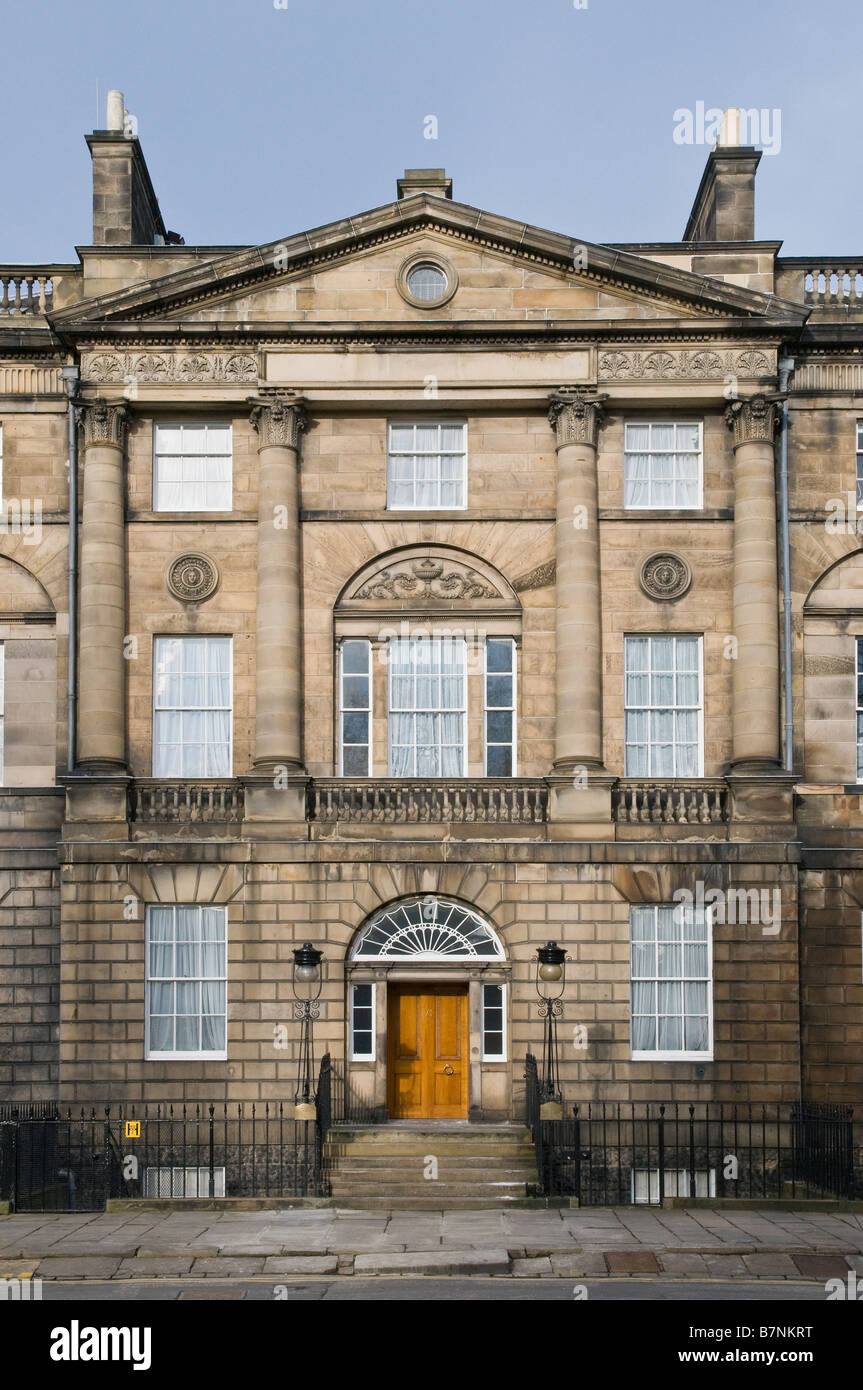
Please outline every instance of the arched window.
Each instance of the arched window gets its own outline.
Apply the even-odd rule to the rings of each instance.
[[[409,958],[426,961],[503,960],[505,956],[501,943],[492,929],[476,912],[453,901],[426,894],[402,901],[377,912],[362,930],[351,952],[351,961],[374,960],[399,961]]]
[[[521,635],[521,603],[513,587],[488,562],[449,546],[422,545],[405,547],[378,557],[354,575],[341,593],[334,610],[339,695],[337,774],[346,777],[387,777],[408,779],[488,777],[510,778],[517,774],[517,651]]]

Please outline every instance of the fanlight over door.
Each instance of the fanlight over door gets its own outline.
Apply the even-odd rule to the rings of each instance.
[[[367,923],[353,949],[351,959],[355,961],[371,959],[392,961],[409,959],[417,961],[504,960],[505,956],[500,942],[491,928],[476,912],[452,901],[430,895],[405,900],[380,911]]]

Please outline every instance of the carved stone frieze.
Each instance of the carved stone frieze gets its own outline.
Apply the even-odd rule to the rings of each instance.
[[[748,399],[733,401],[727,406],[725,414],[726,422],[733,433],[733,441],[735,449],[743,443],[757,442],[773,443],[777,417],[776,402],[760,393]]]
[[[682,597],[690,588],[692,581],[692,572],[687,562],[681,556],[668,552],[659,552],[648,557],[642,564],[639,579],[642,590],[650,597],[657,600],[670,601]]]
[[[503,596],[474,570],[465,565],[430,557],[419,560],[412,560],[406,565],[390,566],[381,570],[351,595],[351,599],[364,600],[374,599],[387,600],[461,600],[482,598],[499,599]]]
[[[548,587],[555,582],[556,574],[556,563],[553,559],[521,575],[513,581],[513,587],[517,593]]]
[[[200,602],[210,597],[216,590],[219,580],[219,574],[216,564],[207,556],[200,553],[186,553],[176,558],[169,566],[166,578],[167,587],[174,596],[184,602]]]
[[[121,450],[125,447],[128,418],[128,406],[124,403],[109,403],[102,399],[98,398],[83,403],[76,408],[79,421],[83,424],[85,447],[96,445],[111,445]]]
[[[647,351],[617,349],[599,353],[598,372],[601,378],[616,380],[723,380],[737,377],[751,379],[771,378],[776,374],[776,351],[755,349],[735,350],[702,348],[695,350],[656,349]]]
[[[268,447],[284,447],[297,450],[300,435],[307,425],[303,399],[292,392],[277,391],[251,401],[250,419],[259,437],[258,450]]]
[[[230,384],[256,383],[260,376],[257,356],[251,352],[220,353],[189,353],[147,350],[129,353],[106,351],[83,353],[82,358],[82,380],[86,382],[123,385],[148,384],[177,384],[207,382]]]
[[[585,444],[596,448],[599,427],[602,421],[602,397],[598,397],[583,388],[562,388],[550,398],[548,418],[556,433],[556,444],[558,448],[570,444]]]

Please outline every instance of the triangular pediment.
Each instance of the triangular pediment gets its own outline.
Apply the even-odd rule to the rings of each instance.
[[[632,253],[583,242],[423,193],[357,216],[260,247],[231,252],[155,280],[76,304],[52,316],[58,328],[85,324],[163,326],[181,323],[233,325],[363,322],[431,325],[445,321],[614,321],[631,319],[677,321],[742,319],[783,323],[805,317],[805,312],[773,296],[665,265]],[[440,259],[454,274],[454,290],[445,304],[429,309],[413,304],[404,294],[404,264],[418,254]]]

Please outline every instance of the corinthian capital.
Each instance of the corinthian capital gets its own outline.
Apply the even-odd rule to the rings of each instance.
[[[725,415],[727,426],[733,430],[733,443],[735,448],[742,444],[752,442],[773,442],[777,416],[776,400],[759,393],[751,398],[731,402],[726,408]]]
[[[586,444],[595,448],[597,443],[598,431],[603,419],[602,403],[606,397],[594,395],[584,388],[562,388],[550,397],[548,418],[556,433],[556,447],[571,444]]]
[[[128,407],[124,402],[112,403],[100,398],[84,402],[76,408],[79,420],[83,423],[85,443],[85,448],[94,445],[110,445],[122,450],[125,444],[129,414]]]
[[[303,398],[290,391],[273,391],[264,397],[251,399],[250,421],[259,435],[259,449],[276,446],[297,450],[300,435],[307,425]]]

